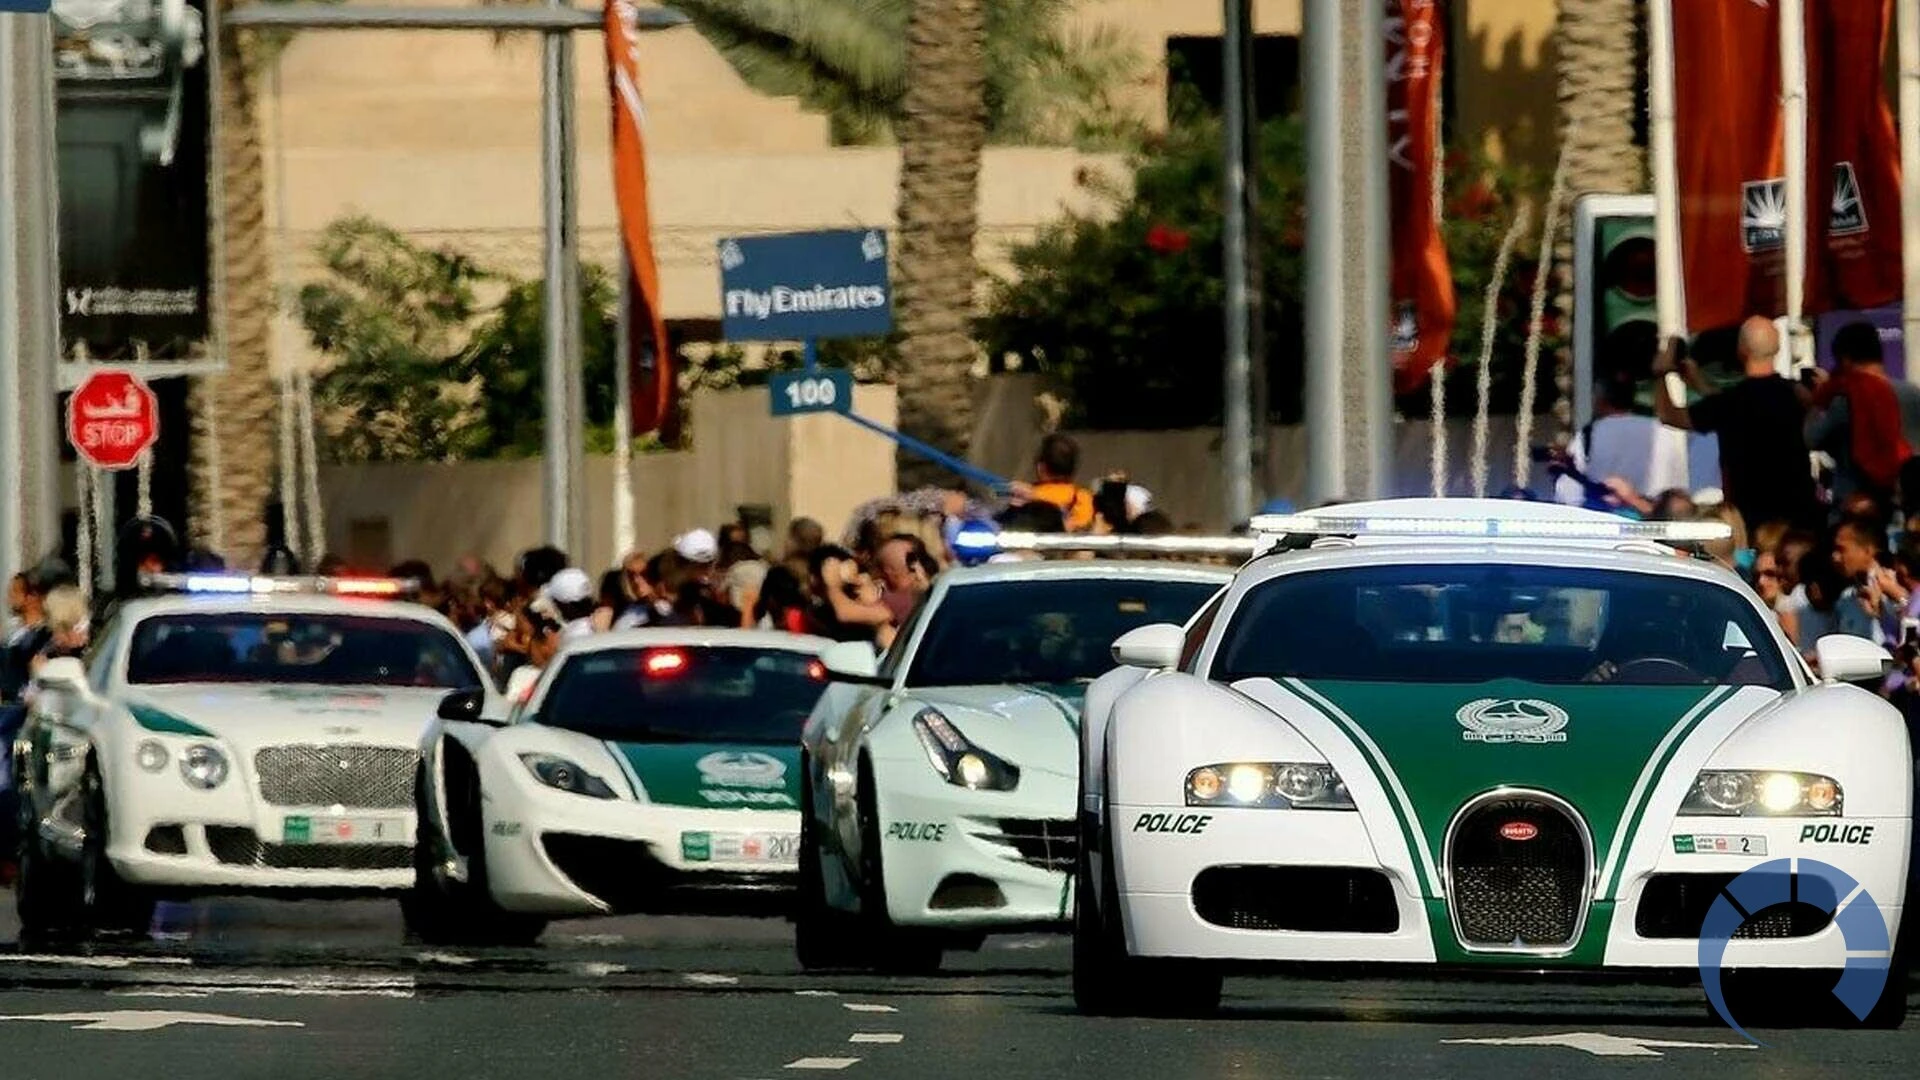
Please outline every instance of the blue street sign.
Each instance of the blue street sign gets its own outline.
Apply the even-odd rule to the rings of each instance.
[[[0,0],[0,13],[49,14],[51,7],[51,0]]]
[[[719,242],[724,339],[731,341],[801,341],[806,339],[881,336],[893,329],[886,235],[882,230],[852,229],[728,238]]]
[[[851,373],[841,368],[774,374],[769,382],[772,415],[776,417],[825,412],[851,413],[854,382]]]

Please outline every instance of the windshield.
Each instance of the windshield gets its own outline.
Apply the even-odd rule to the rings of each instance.
[[[1510,678],[1546,684],[1593,683],[1631,685],[1732,684],[1791,688],[1791,677],[1761,616],[1739,593],[1720,585],[1673,576],[1586,569],[1492,565],[1371,567],[1284,575],[1249,590],[1227,628],[1213,666],[1213,679],[1226,682],[1255,677],[1404,682],[1465,683]]]
[[[672,648],[601,650],[577,655],[565,662],[540,706],[537,723],[618,741],[796,743],[807,717],[826,686],[824,667],[809,653],[780,649],[740,647]]]
[[[373,616],[322,614],[224,613],[154,616],[142,621],[135,631],[128,662],[127,681],[132,684],[227,683],[301,684],[476,689],[482,678],[458,642],[448,631],[416,620]]]
[[[1184,624],[1218,589],[1217,583],[1129,578],[1066,579],[986,582],[951,587],[931,615],[926,632],[914,651],[907,686],[956,686],[1016,683],[1063,683],[1094,679],[1114,667],[1110,649],[1116,639],[1139,626],[1157,623]]]

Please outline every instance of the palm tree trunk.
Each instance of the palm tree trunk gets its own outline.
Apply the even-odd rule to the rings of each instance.
[[[979,176],[987,132],[984,7],[982,0],[914,0],[907,36],[906,70],[911,73],[897,130],[901,151],[898,239],[894,255],[897,325],[902,337],[898,383],[901,430],[940,449],[965,454],[974,414],[971,372],[977,355],[972,329],[978,268],[973,250],[978,227]],[[909,488],[941,479],[942,469],[902,451],[900,483]]]
[[[229,30],[220,36],[215,94],[219,137],[216,148],[219,185],[215,214],[218,308],[226,372],[203,380],[194,393],[195,426],[192,459],[193,523],[189,535],[206,547],[224,541],[223,554],[234,568],[259,566],[265,550],[265,513],[274,474],[273,390],[270,369],[270,325],[275,302],[266,214],[266,188],[258,110],[257,55],[250,35]],[[217,0],[230,11],[236,0]]]
[[[1643,49],[1624,48],[1621,27],[1645,26],[1641,0],[1560,0],[1557,29],[1558,84],[1563,152],[1567,155],[1569,199],[1592,193],[1631,193],[1645,187],[1645,153],[1634,144],[1637,78],[1643,69]],[[1556,252],[1555,306],[1565,326],[1572,326],[1572,230],[1563,230]],[[1554,417],[1562,432],[1571,430],[1572,356],[1570,347],[1562,347],[1556,356],[1555,380],[1559,391]]]

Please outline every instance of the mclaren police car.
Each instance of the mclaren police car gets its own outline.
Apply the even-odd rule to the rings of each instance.
[[[1725,970],[1808,982],[1798,1001],[1816,1004],[1847,968],[1837,995],[1862,1022],[1897,1024],[1905,1009],[1904,958],[1889,953],[1905,904],[1913,782],[1908,733],[1897,710],[1853,682],[1878,680],[1890,657],[1867,639],[1831,636],[1817,642],[1817,677],[1737,575],[1675,546],[1727,536],[1719,523],[1642,523],[1569,507],[1479,500],[1389,500],[1255,522],[1276,548],[1252,560],[1193,623],[1143,626],[1115,642],[1116,668],[1087,694],[1073,986],[1087,1012],[1206,1011],[1218,1005],[1222,969],[1251,962],[1376,963],[1563,971]]]
[[[540,675],[529,697],[504,718],[488,712],[486,699],[473,692],[450,694],[424,744],[416,886],[405,905],[410,930],[430,943],[530,943],[553,917],[676,911],[752,912],[791,900],[799,829],[797,760],[800,729],[828,683],[818,656],[828,640],[782,632],[678,627],[602,633],[569,642]]]
[[[1080,696],[1088,682],[1111,667],[1112,639],[1136,626],[1186,619],[1231,578],[1230,570],[1168,561],[1063,560],[1009,562],[948,570],[904,624],[883,658],[865,643],[839,643],[822,655],[833,684],[817,705],[802,737],[800,893],[795,919],[798,957],[807,968],[878,966],[910,971],[937,968],[947,947],[977,948],[985,932],[1064,924],[1070,913]]]
[[[419,740],[448,691],[488,692],[482,667],[453,625],[426,607],[399,601],[409,583],[370,579],[301,579],[197,574],[149,578],[160,594],[123,602],[98,627],[86,658],[50,658],[38,672],[31,710],[11,750],[20,795],[19,915],[25,932],[146,931],[158,896],[259,891],[277,895],[404,889],[412,884],[413,790]]]

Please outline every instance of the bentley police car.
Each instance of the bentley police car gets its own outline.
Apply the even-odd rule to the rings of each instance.
[[[1113,638],[1139,625],[1187,618],[1230,579],[1231,570],[1172,562],[1064,560],[1011,562],[948,570],[902,627],[884,658],[866,643],[839,643],[822,655],[834,684],[817,706],[803,736],[801,878],[796,933],[799,961],[808,968],[877,966],[925,970],[937,967],[948,947],[976,947],[986,931],[1064,924],[1069,915],[1080,696],[1088,682],[1113,666],[1108,651]]]
[[[421,787],[419,860],[415,887],[405,905],[409,927],[427,942],[531,943],[553,917],[638,912],[756,910],[791,898],[798,837],[798,742],[802,726],[827,683],[818,655],[829,641],[785,632],[677,627],[603,633],[570,642],[541,674],[528,699],[505,718],[489,712],[482,694],[449,694],[423,746],[426,781]]]
[[[1869,986],[1841,999],[1862,1022],[1897,1025],[1905,1011],[1905,956],[1888,954],[1904,908],[1913,786],[1908,733],[1897,710],[1852,682],[1878,680],[1890,657],[1867,639],[1833,636],[1818,641],[1816,677],[1757,597],[1731,572],[1673,546],[1727,535],[1718,523],[1640,523],[1569,507],[1477,500],[1392,500],[1256,522],[1276,549],[1252,560],[1193,623],[1143,626],[1115,642],[1117,668],[1087,694],[1073,977],[1077,1003],[1087,1012],[1206,1011],[1218,1005],[1222,968],[1254,962],[1695,971],[1705,967],[1805,979],[1797,1001],[1816,1006],[1842,971]]]
[[[149,586],[178,591],[121,603],[97,631],[87,658],[50,658],[38,672],[32,708],[11,750],[19,795],[21,854],[18,906],[24,932],[146,931],[158,895],[248,892],[282,895],[349,890],[401,890],[412,884],[413,796],[418,740],[449,690],[488,691],[478,660],[450,623],[426,607],[399,601],[408,583],[366,579],[300,579],[193,573],[149,578]]]

